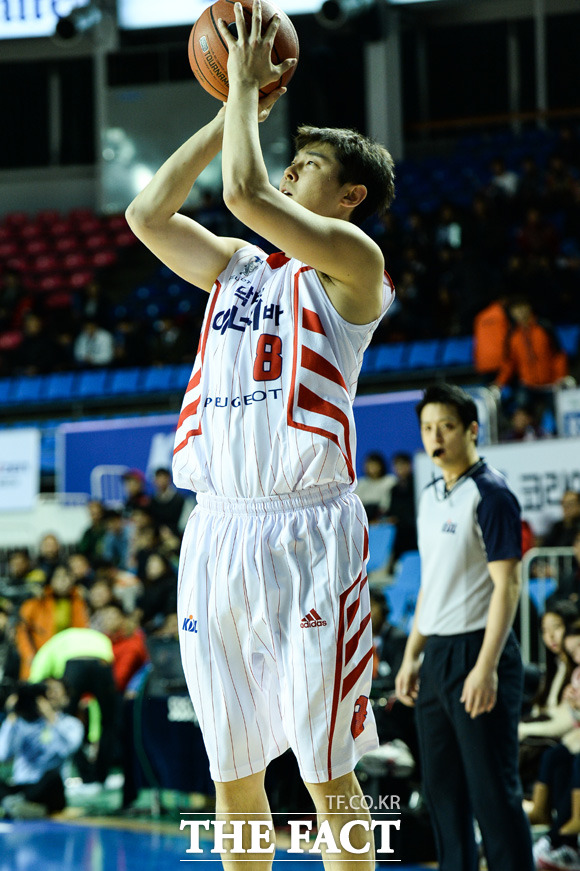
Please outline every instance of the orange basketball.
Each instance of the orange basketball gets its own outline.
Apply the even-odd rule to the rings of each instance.
[[[205,10],[191,29],[188,45],[189,62],[196,78],[207,92],[221,101],[226,101],[229,88],[227,72],[228,48],[218,29],[218,19],[223,19],[232,33],[236,35],[235,17],[234,10],[235,0],[218,0]],[[267,0],[262,0],[262,34],[266,30],[275,13],[280,17],[280,23],[275,39],[272,55],[273,63],[278,64],[290,57],[298,57],[299,47],[296,31],[289,17],[281,10]],[[259,93],[263,96],[280,87],[287,85],[296,69],[295,65],[279,79],[265,86]],[[241,0],[247,29],[250,30],[252,17],[252,0]]]

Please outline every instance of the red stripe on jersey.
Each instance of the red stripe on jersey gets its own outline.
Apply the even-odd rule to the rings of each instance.
[[[216,280],[216,288],[210,301],[202,334],[198,346],[197,367],[193,373],[188,384],[184,398],[190,391],[199,387],[201,380],[201,374],[205,356],[205,352],[214,312],[219,294],[221,290],[221,283]],[[194,401],[183,407],[180,414],[178,422],[177,429],[187,422],[188,417],[195,415],[197,412],[201,396],[197,396]],[[190,438],[200,434],[202,430],[200,418],[197,428],[190,429],[185,436],[174,449],[173,454],[174,455],[186,446]]]
[[[363,620],[360,625],[359,629],[355,635],[347,642],[345,650],[345,664],[347,664],[352,658],[358,647],[361,638],[371,618],[370,612]]]
[[[350,426],[348,418],[338,406],[324,400],[311,390],[300,383],[298,368],[302,366],[302,359],[299,359],[299,341],[302,330],[294,328],[294,338],[291,383],[287,408],[287,425],[302,431],[309,432],[322,436],[336,444],[344,458],[351,481],[355,479],[354,465],[351,454],[350,435]],[[294,419],[297,383],[298,385],[298,407],[306,411],[316,412],[332,420],[343,431],[344,447],[338,434],[322,427],[300,422]],[[303,272],[311,271],[312,267],[303,265],[294,275],[294,289],[293,312],[295,325],[300,324],[300,277]],[[316,332],[325,334],[317,314],[310,309],[302,309],[302,320]]]
[[[319,374],[332,381],[338,384],[347,390],[346,384],[339,370],[323,357],[311,349],[304,346],[302,347],[301,362],[304,367]]]
[[[195,401],[189,404],[183,408],[178,421],[178,427],[182,425],[189,416],[195,414],[199,405],[200,397],[198,396]]]
[[[355,668],[347,675],[343,682],[342,689],[341,701],[343,700],[357,682],[373,655],[374,649],[372,646],[365,655],[359,662]]]
[[[304,308],[302,314],[302,326],[306,329],[324,335],[326,335],[324,328],[317,313],[311,310]]]
[[[328,753],[327,758],[328,778],[332,780],[332,746],[336,723],[339,702],[341,701],[341,682],[343,688],[342,673],[344,664],[344,643],[345,635],[352,620],[345,626],[345,619],[349,611],[346,606],[347,599],[357,585],[360,585],[359,594],[356,599],[357,609],[360,598],[360,592],[367,580],[366,576],[362,579],[362,571],[353,583],[339,597],[339,618],[337,634],[337,652],[336,656],[334,686],[329,731]]]
[[[271,269],[275,269],[279,268],[289,261],[289,258],[285,256],[282,252],[274,252],[267,257],[267,262]]]

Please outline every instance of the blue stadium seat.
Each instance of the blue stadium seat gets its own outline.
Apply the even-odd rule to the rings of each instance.
[[[48,400],[57,400],[70,398],[74,393],[74,382],[76,373],[72,372],[65,372],[61,373],[56,373],[49,375],[46,382],[45,397]]]
[[[44,376],[21,376],[15,379],[12,392],[11,399],[15,403],[38,402],[44,398],[44,393],[46,380]]]
[[[425,340],[411,342],[405,368],[412,369],[438,369],[440,353],[440,340]]]
[[[397,564],[392,585],[387,588],[386,596],[390,609],[390,621],[408,633],[410,630],[420,586],[420,557],[418,551],[408,551],[402,555]]]
[[[364,353],[363,361],[361,371],[361,375],[369,374],[375,371],[375,366],[377,347],[379,346],[370,346]]]
[[[420,557],[418,551],[409,551],[402,554],[395,568],[393,583],[387,590],[387,597],[391,611],[390,620],[408,632],[410,628],[420,586]]]
[[[142,376],[142,369],[138,367],[131,367],[133,368],[121,369],[111,372],[111,376],[108,391],[113,395],[130,395],[140,392]]]
[[[0,381],[0,405],[10,402],[13,384],[13,378],[2,378]]]
[[[457,366],[469,366],[473,364],[473,339],[470,335],[463,337],[455,337],[444,340],[441,355],[441,361],[440,363],[442,367]]]
[[[175,371],[173,386],[179,390],[184,390],[189,382],[192,370],[192,364],[187,363],[185,364],[179,364],[174,367]]]
[[[367,573],[386,569],[392,553],[396,532],[396,526],[390,523],[384,522],[374,523],[369,525],[369,560],[367,564]]]
[[[174,374],[174,367],[170,366],[161,366],[159,367],[151,367],[145,370],[142,385],[142,390],[147,393],[164,392],[170,392],[172,385],[172,381]]]
[[[545,610],[546,599],[556,591],[558,585],[555,579],[549,578],[533,578],[529,579],[529,597],[537,609],[538,614],[543,614]]]
[[[406,349],[406,344],[402,342],[398,343],[377,345],[374,366],[374,372],[380,372],[395,371],[405,368],[404,363],[404,357]]]
[[[83,398],[102,396],[106,395],[107,391],[107,382],[109,374],[108,370],[88,370],[80,372],[77,383],[76,397]]]
[[[566,354],[571,357],[575,357],[578,353],[580,340],[580,325],[566,325],[562,326],[556,327],[556,334],[561,345]]]

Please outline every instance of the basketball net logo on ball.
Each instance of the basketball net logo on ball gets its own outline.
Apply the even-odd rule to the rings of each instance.
[[[218,0],[203,11],[191,30],[188,45],[188,54],[190,65],[195,76],[201,85],[209,94],[223,102],[227,99],[229,88],[227,73],[228,48],[218,29],[218,21],[220,17],[227,25],[229,30],[236,36],[234,5],[236,0]],[[280,23],[276,34],[272,52],[272,61],[276,66],[291,57],[298,58],[299,50],[297,33],[289,17],[272,3],[267,0],[262,0],[262,35],[275,14],[279,17]],[[283,74],[281,78],[260,88],[260,95],[264,96],[273,91],[288,84],[296,68],[296,65]],[[246,25],[249,33],[252,19],[252,0],[241,0]]]

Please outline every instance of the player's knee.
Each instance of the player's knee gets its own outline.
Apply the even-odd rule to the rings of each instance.
[[[254,809],[260,810],[264,809],[264,802],[267,801],[264,786],[265,771],[262,771],[244,778],[223,782],[214,781],[217,806],[223,811],[240,809],[242,805],[244,810],[250,811]]]
[[[366,806],[359,800],[364,798],[354,771],[340,777],[321,783],[305,783],[310,793],[318,813],[334,812],[347,809],[351,810],[355,808],[364,811]]]

